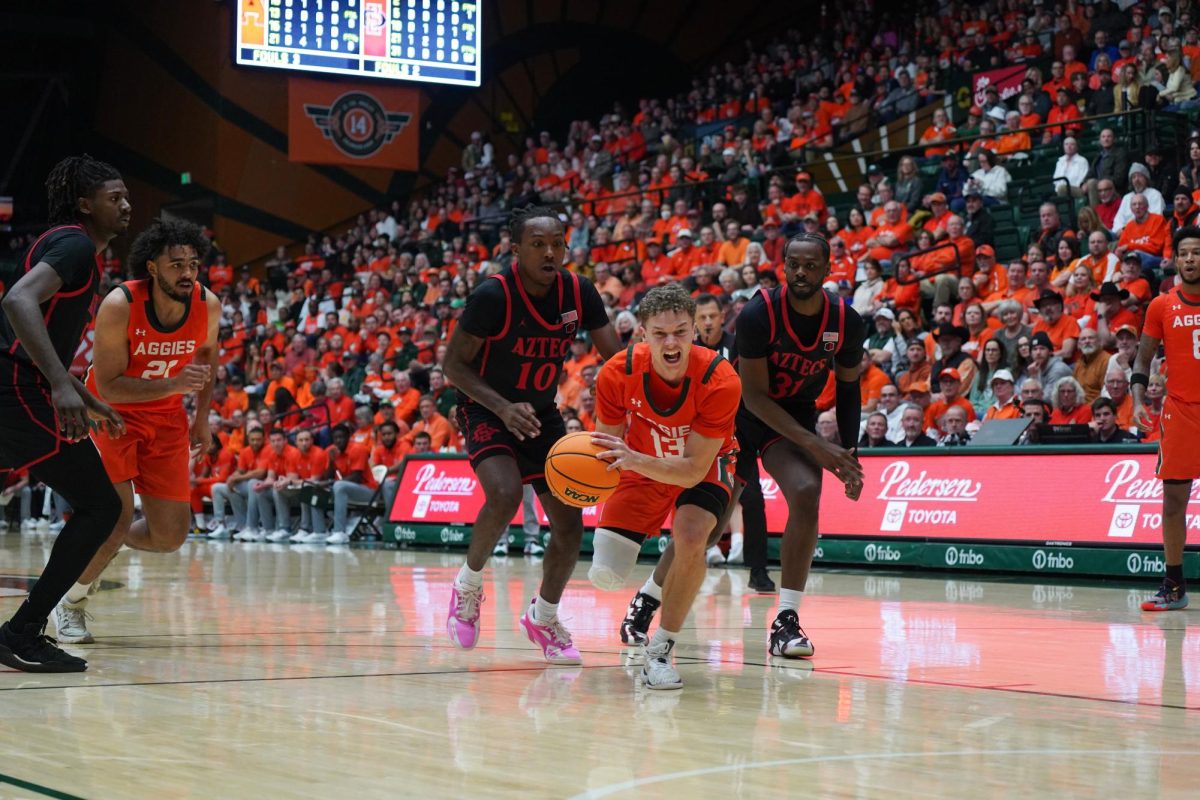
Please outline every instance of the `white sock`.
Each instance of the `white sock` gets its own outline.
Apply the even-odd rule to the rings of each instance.
[[[778,613],[788,610],[798,611],[804,592],[801,590],[794,590],[783,588],[779,589],[779,604]]]
[[[196,527],[201,528],[206,528],[206,519],[205,514],[201,513],[196,513],[195,516]]]
[[[534,620],[540,624],[544,625],[556,619],[557,613],[558,603],[551,603],[543,599],[540,594],[535,598],[534,607]]]
[[[80,603],[87,598],[91,584],[86,584],[76,583],[66,592],[65,600],[72,605]]]
[[[467,563],[464,562],[456,579],[457,584],[465,588],[481,588],[483,583],[483,574],[482,570],[478,571],[472,570]]]
[[[643,585],[640,592],[650,596],[656,600],[661,602],[662,598],[662,587],[655,583],[653,572]]]
[[[675,641],[679,634],[677,631],[669,631],[660,626],[653,635],[650,642],[651,646],[661,644],[670,641]]]
[[[744,538],[744,534],[735,532],[731,534],[731,550],[735,549],[743,545]]]

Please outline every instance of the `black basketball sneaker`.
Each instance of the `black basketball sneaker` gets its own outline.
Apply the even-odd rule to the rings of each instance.
[[[800,625],[796,611],[789,609],[781,612],[773,623],[769,640],[769,655],[791,658],[804,658],[811,657],[814,652],[814,647]]]
[[[649,641],[648,630],[654,614],[661,605],[661,601],[654,598],[647,594],[639,592],[630,602],[626,616],[621,624],[620,633],[622,642],[628,645],[646,645]]]
[[[35,623],[27,626],[22,632],[13,628],[6,622],[0,629],[0,663],[12,668],[27,672],[79,672],[87,670],[87,663],[84,659],[73,656],[55,646],[55,640],[43,634],[45,623],[39,626]]]

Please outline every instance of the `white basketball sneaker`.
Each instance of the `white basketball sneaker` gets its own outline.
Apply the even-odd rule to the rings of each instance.
[[[647,689],[662,690],[682,689],[683,683],[679,672],[675,669],[673,651],[675,643],[672,639],[665,642],[646,645],[644,652],[644,664],[642,672],[642,680]]]
[[[86,597],[78,603],[69,603],[64,597],[55,608],[52,615],[54,620],[56,631],[56,638],[60,644],[82,644],[95,642],[87,628],[86,621],[90,616],[86,611],[87,601]]]

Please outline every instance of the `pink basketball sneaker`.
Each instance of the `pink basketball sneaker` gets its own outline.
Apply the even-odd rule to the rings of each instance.
[[[472,649],[477,643],[479,636],[481,606],[484,599],[483,588],[462,587],[455,583],[452,587],[452,591],[447,622],[447,631],[452,642],[461,649]]]
[[[533,618],[534,611],[532,604],[521,617],[520,622],[532,642],[541,648],[548,663],[558,665],[582,665],[582,660],[580,653],[574,646],[569,632],[557,618],[546,624],[541,624]]]

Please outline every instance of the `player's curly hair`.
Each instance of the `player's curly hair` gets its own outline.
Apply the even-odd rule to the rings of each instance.
[[[558,209],[549,206],[532,204],[513,210],[510,216],[509,227],[511,232],[512,240],[517,243],[521,242],[524,229],[527,223],[531,220],[541,218],[553,219],[561,225],[560,213]]]
[[[200,226],[182,219],[168,218],[157,218],[133,240],[130,248],[128,260],[130,272],[134,278],[144,278],[148,276],[147,262],[154,260],[170,247],[179,246],[192,246],[198,257],[203,258],[209,248],[209,242]]]
[[[661,313],[673,311],[682,311],[691,317],[695,317],[696,307],[696,302],[679,282],[653,287],[642,299],[638,306],[636,314],[639,321],[644,324],[652,317]]]
[[[785,246],[784,251],[786,253],[787,247],[796,242],[816,242],[821,249],[823,260],[829,262],[831,255],[831,249],[828,240],[822,235],[817,233],[801,232],[791,237]]]
[[[1189,225],[1178,228],[1172,236],[1172,245],[1174,250],[1178,249],[1179,245],[1184,239],[1195,238],[1200,239],[1200,227],[1193,225]]]
[[[77,203],[80,198],[90,198],[101,185],[110,180],[120,180],[122,175],[113,167],[86,154],[78,156],[70,156],[57,163],[50,172],[45,183],[48,202],[48,220],[53,226],[81,221]]]

